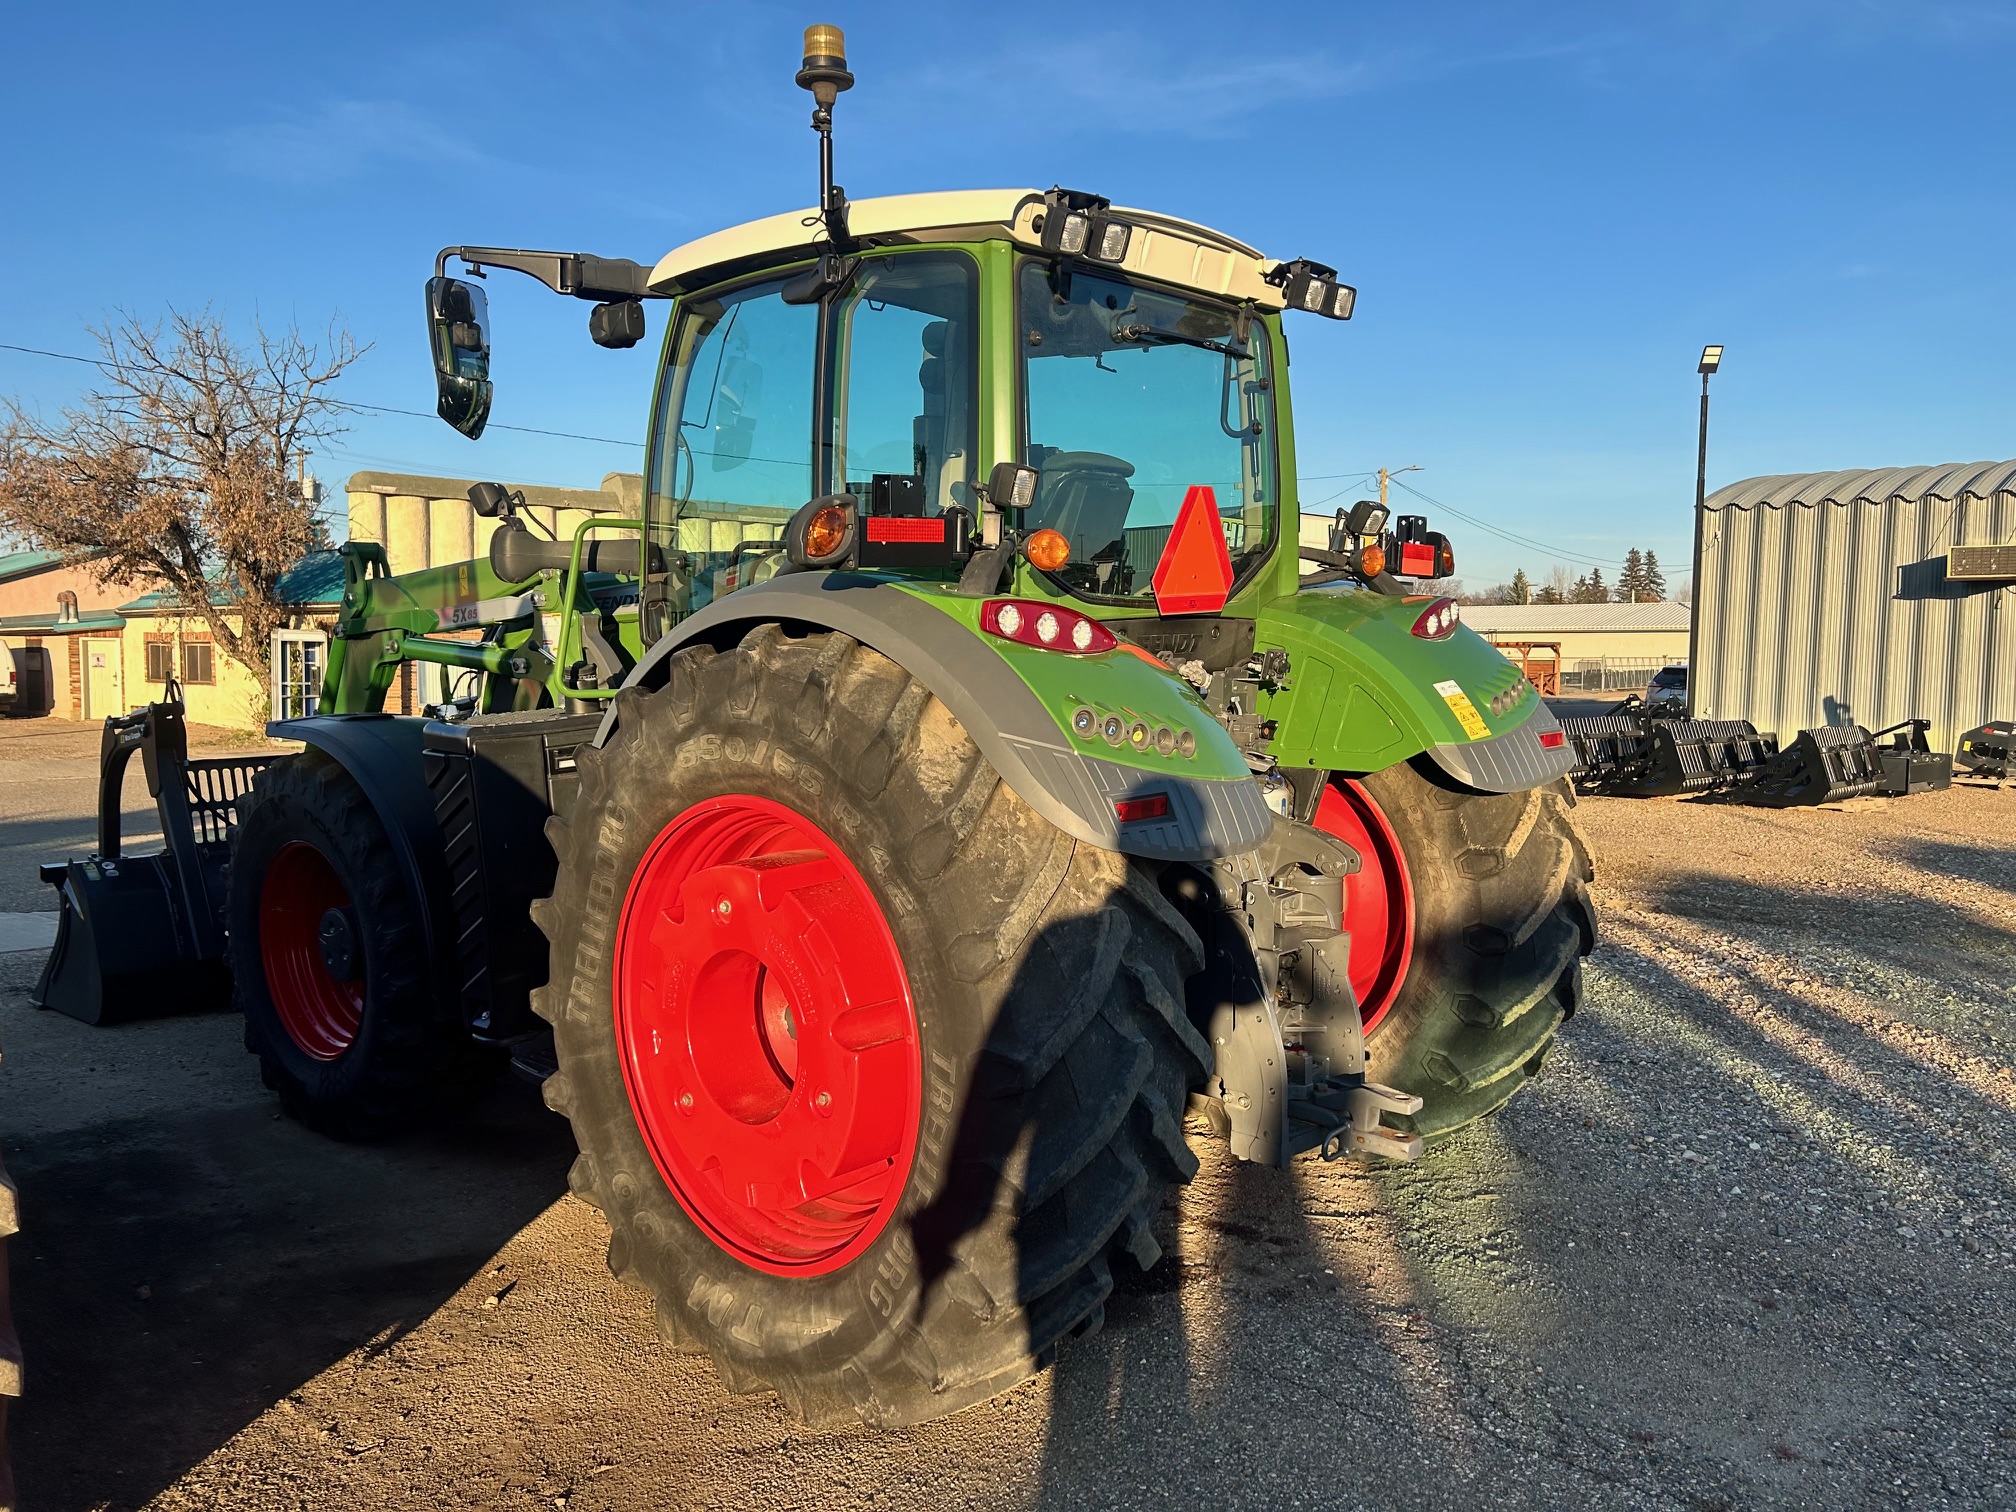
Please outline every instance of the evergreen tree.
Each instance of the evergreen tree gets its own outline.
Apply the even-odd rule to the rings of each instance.
[[[1514,605],[1526,605],[1532,601],[1533,591],[1530,582],[1522,568],[1516,569],[1507,587],[1505,602]]]
[[[1634,547],[1628,550],[1615,590],[1615,598],[1621,602],[1634,602],[1645,596],[1643,572],[1643,559],[1640,551]]]
[[[1666,596],[1666,583],[1654,551],[1649,549],[1644,553],[1641,583],[1642,597],[1654,601],[1663,601]]]
[[[1609,586],[1604,582],[1600,567],[1594,567],[1585,576],[1577,578],[1568,597],[1568,602],[1581,603],[1599,603],[1608,602],[1611,596]]]

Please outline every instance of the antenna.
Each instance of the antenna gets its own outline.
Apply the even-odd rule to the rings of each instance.
[[[847,203],[843,189],[833,183],[832,108],[839,92],[852,88],[855,79],[847,67],[843,31],[835,25],[816,24],[804,30],[804,56],[794,82],[813,93],[815,104],[810,125],[820,136],[820,209],[831,246],[842,253],[852,245],[847,225]]]

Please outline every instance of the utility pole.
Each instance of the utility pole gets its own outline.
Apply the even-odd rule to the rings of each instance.
[[[1382,467],[1379,471],[1379,502],[1383,510],[1388,506],[1388,485],[1391,478],[1404,473],[1423,470],[1420,465],[1412,465],[1391,471]]]

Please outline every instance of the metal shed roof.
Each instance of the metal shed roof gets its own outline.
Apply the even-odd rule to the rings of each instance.
[[[1983,462],[1928,466],[1760,476],[1729,485],[1709,495],[1704,504],[1708,511],[1862,502],[1919,502],[1927,498],[1950,502],[1965,497],[1987,499],[2003,493],[2016,493],[2016,461]]]

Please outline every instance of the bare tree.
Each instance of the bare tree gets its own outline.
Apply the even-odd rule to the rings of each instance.
[[[9,399],[0,433],[0,530],[89,568],[102,583],[160,583],[182,611],[205,622],[218,645],[267,684],[269,640],[286,618],[275,591],[279,578],[306,553],[329,543],[298,477],[310,449],[342,430],[330,386],[363,352],[344,328],[333,323],[319,345],[292,326],[277,334],[256,323],[251,347],[237,345],[213,312],[184,313],[170,309],[165,330],[128,314],[93,330],[107,382],[50,425]]]

